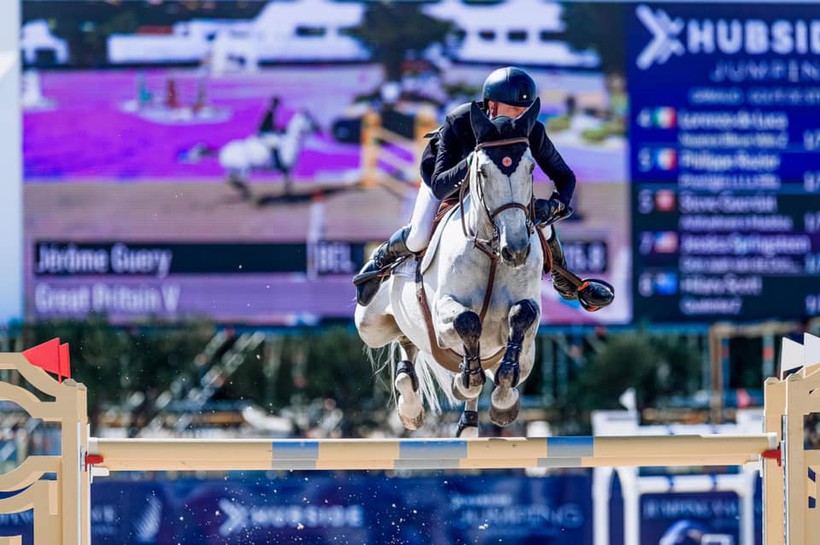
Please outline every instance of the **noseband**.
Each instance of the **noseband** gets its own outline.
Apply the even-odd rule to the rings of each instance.
[[[499,255],[498,242],[500,238],[499,229],[495,222],[495,217],[505,210],[514,209],[520,209],[525,213],[528,231],[531,236],[534,231],[533,219],[534,215],[534,198],[528,203],[510,202],[502,205],[492,211],[488,209],[479,183],[476,184],[477,191],[476,200],[480,202],[494,230],[493,238],[487,239],[480,239],[476,233],[470,233],[467,228],[464,211],[464,200],[469,184],[463,183],[459,195],[459,202],[462,210],[461,219],[462,229],[465,237],[473,242],[474,246],[480,250],[493,260],[497,259]],[[478,143],[473,153],[482,149],[505,146],[515,144],[529,144],[529,140],[526,136]],[[478,161],[474,158],[472,167],[477,178]]]

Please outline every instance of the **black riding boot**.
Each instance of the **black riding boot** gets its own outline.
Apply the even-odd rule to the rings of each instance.
[[[378,247],[372,254],[370,259],[353,279],[357,292],[357,301],[359,305],[365,306],[369,304],[375,296],[381,284],[387,277],[386,269],[400,258],[413,254],[406,246],[406,240],[410,227],[406,225],[394,233],[387,242]]]
[[[549,224],[572,215],[572,208],[562,205],[554,192],[550,199],[536,199],[534,208],[536,225],[541,226]],[[577,300],[577,288],[572,283],[553,268],[552,273],[554,287],[561,297],[566,300]],[[551,236],[547,241],[552,257],[553,263],[564,269],[567,269],[566,260],[554,225]]]
[[[554,267],[552,271],[553,284],[555,289],[564,300],[573,300],[577,299],[577,289],[573,283],[559,273]],[[558,238],[556,229],[553,227],[551,236],[547,241],[552,256],[553,264],[565,269],[567,268],[566,260],[562,248],[561,244]]]

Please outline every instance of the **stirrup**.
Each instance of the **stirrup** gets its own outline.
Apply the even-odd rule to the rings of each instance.
[[[373,271],[365,273],[360,273],[353,277],[353,285],[357,286],[365,284],[378,277],[388,276],[383,271],[383,269],[378,269]]]
[[[384,267],[368,272],[363,273],[361,272],[353,277],[353,283],[355,286],[359,286],[377,278],[385,279],[392,275],[393,270],[401,264],[413,254],[409,255],[400,257],[393,262]]]

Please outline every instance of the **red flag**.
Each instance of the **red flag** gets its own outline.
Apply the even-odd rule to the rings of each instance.
[[[57,375],[61,381],[63,377],[70,378],[71,376],[68,344],[60,344],[60,339],[56,338],[31,348],[23,352],[24,357],[33,365],[39,367],[48,372]]]
[[[59,374],[67,378],[71,378],[70,358],[69,347],[68,343],[60,343],[59,362],[59,366],[60,372]]]

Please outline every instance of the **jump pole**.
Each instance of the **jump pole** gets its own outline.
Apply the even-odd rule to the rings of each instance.
[[[616,466],[734,466],[759,461],[761,453],[777,453],[777,437],[773,433],[755,435],[629,436],[583,437],[442,439],[338,439],[316,440],[287,439],[281,440],[245,439],[208,440],[190,439],[90,439],[88,460],[97,468],[109,471],[214,471],[241,470],[322,470],[467,469],[586,468]]]
[[[820,536],[815,469],[820,467],[820,452],[803,449],[804,418],[820,407],[820,339],[806,337],[806,351],[800,350],[803,367],[786,378],[767,380],[764,433],[744,435],[615,436],[586,437],[372,440],[355,439],[307,440],[102,439],[88,436],[85,386],[69,379],[61,383],[30,363],[23,354],[0,354],[0,370],[16,372],[34,388],[54,399],[43,401],[22,386],[0,381],[0,399],[14,401],[35,418],[61,424],[61,456],[29,456],[19,467],[0,477],[0,490],[17,493],[0,501],[0,513],[16,513],[34,509],[34,545],[90,545],[90,477],[115,471],[286,470],[440,469],[553,468],[661,466],[722,466],[761,462],[764,479],[764,545],[806,545]],[[0,545],[20,545],[20,536],[0,537]],[[56,479],[41,479],[46,474],[56,475]]]

